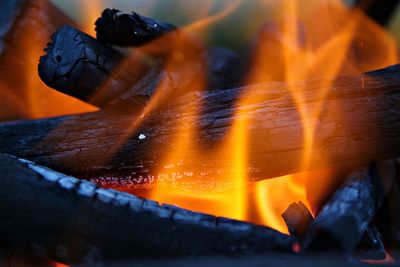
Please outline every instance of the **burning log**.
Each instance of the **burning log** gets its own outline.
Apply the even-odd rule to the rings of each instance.
[[[90,177],[109,176],[118,178],[118,174],[131,180],[147,178],[153,181],[159,173],[171,172],[178,173],[180,178],[216,183],[204,179],[204,172],[209,177],[219,177],[223,174],[232,175],[232,160],[230,155],[218,155],[218,158],[208,156],[200,158],[193,156],[209,151],[225,141],[232,124],[245,114],[248,118],[246,130],[248,137],[248,167],[245,174],[254,180],[258,180],[293,173],[307,169],[315,169],[327,166],[356,165],[375,159],[397,158],[400,151],[398,114],[399,82],[398,75],[400,66],[394,66],[360,76],[348,77],[340,77],[333,81],[311,80],[296,84],[276,83],[269,83],[227,90],[190,94],[170,101],[166,107],[145,116],[124,115],[106,111],[76,116],[31,121],[6,123],[0,126],[0,151],[25,158],[60,171],[82,177]],[[299,117],[296,105],[288,92],[299,88],[304,89],[304,108],[309,108],[317,101],[324,101],[323,109],[315,120],[319,122],[317,126],[309,165],[301,167],[304,147],[303,123]],[[196,135],[179,152],[172,142],[179,131],[176,125],[197,126]],[[164,152],[175,150],[181,157],[175,162],[163,161]],[[236,101],[245,94],[255,101],[237,108]],[[326,91],[326,100],[320,99],[321,90]],[[196,110],[197,114],[186,114],[186,110]],[[162,167],[169,165],[168,170]]]
[[[94,184],[61,174],[27,161],[0,154],[0,172],[1,179],[0,190],[1,206],[0,211],[1,217],[0,238],[9,246],[31,248],[40,255],[47,255],[52,259],[68,262],[80,260],[85,257],[94,255],[103,259],[119,259],[150,256],[164,256],[171,257],[179,255],[206,254],[245,254],[262,253],[268,251],[291,251],[293,239],[272,229],[243,222],[189,211],[174,206],[164,205],[113,190],[100,188]]]
[[[282,215],[283,218],[288,227],[289,233],[293,236],[297,237],[302,242],[307,233],[309,226],[314,222],[314,218],[310,212],[304,204],[300,200],[299,203],[295,203],[291,204],[288,208]],[[382,260],[386,258],[386,253],[381,234],[380,233],[373,223],[371,223],[366,230],[360,243],[355,254],[356,258],[364,260]]]
[[[173,181],[186,178],[217,185],[215,180],[225,174],[231,177],[232,171],[232,155],[217,154],[218,158],[209,156],[194,158],[192,155],[205,154],[225,141],[233,123],[244,116],[248,118],[245,130],[248,136],[248,167],[245,171],[249,179],[258,180],[293,173],[307,169],[316,169],[327,166],[358,165],[374,159],[396,158],[399,154],[398,123],[399,72],[400,66],[393,66],[388,68],[359,76],[349,77],[339,77],[335,81],[311,80],[296,84],[276,83],[269,83],[227,90],[186,95],[169,102],[166,107],[145,116],[140,116],[117,114],[107,111],[77,116],[32,121],[7,123],[0,126],[0,151],[22,157],[63,172],[81,177],[130,177],[129,180],[158,179],[160,173],[165,174],[174,173],[178,176],[162,176]],[[304,109],[310,108],[318,101],[324,101],[323,109],[318,117],[314,118],[318,123],[315,130],[316,134],[311,149],[310,165],[301,166],[304,148],[303,123],[299,117],[296,105],[288,92],[297,88],[304,89]],[[179,150],[172,142],[179,132],[178,125],[193,125],[197,127],[195,136]],[[175,151],[181,157],[173,162],[164,161],[165,151]],[[255,101],[237,108],[236,102],[244,94]],[[326,91],[326,99],[320,99],[321,90]],[[187,114],[186,110],[196,110],[198,114]]]
[[[329,202],[325,205],[309,228],[303,242],[303,251],[330,249],[342,251],[349,255],[353,254],[374,216],[382,204],[384,197],[394,178],[395,174],[393,161],[380,162],[379,166],[372,165],[370,168],[361,168],[353,172],[344,183],[339,190],[337,190]],[[377,236],[373,237],[370,233],[369,239],[373,239],[373,242],[378,242]]]
[[[105,9],[101,16],[96,22],[97,39],[102,42],[115,45],[124,46],[141,46],[172,32],[177,32],[177,27],[169,23],[140,15],[134,12],[128,13],[124,13],[119,10],[113,9]]]
[[[52,41],[46,50],[47,54],[40,59],[39,70],[40,77],[48,86],[66,94],[100,107],[105,107],[111,100],[120,99],[120,104],[131,102],[130,108],[136,110],[138,103],[143,108],[143,102],[158,89],[168,91],[168,88],[173,89],[175,96],[185,92],[210,88],[218,89],[227,88],[238,84],[239,77],[236,66],[240,65],[238,55],[229,49],[218,47],[212,47],[200,53],[202,55],[193,57],[189,56],[181,60],[176,60],[168,59],[166,63],[174,67],[166,67],[164,63],[155,63],[148,72],[144,74],[148,67],[146,61],[138,54],[132,54],[128,60],[121,53],[110,47],[102,44],[85,33],[71,27],[63,27],[53,35]],[[203,88],[193,88],[193,81],[201,73],[209,73],[200,83],[204,84]],[[165,86],[160,85],[162,82]]]
[[[143,58],[136,54],[132,54],[127,58],[120,52],[108,46],[102,44],[92,37],[70,26],[65,26],[52,35],[52,41],[45,50],[48,53],[40,58],[39,69],[39,76],[47,85],[61,92],[97,106],[103,106],[111,100],[125,91],[136,82],[148,68]]]

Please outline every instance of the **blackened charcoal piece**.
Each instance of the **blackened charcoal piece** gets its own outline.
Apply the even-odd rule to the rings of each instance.
[[[339,251],[351,256],[360,242],[367,228],[383,201],[386,192],[387,186],[394,179],[395,172],[389,171],[394,169],[394,165],[392,161],[386,161],[378,165],[374,163],[369,167],[360,168],[352,172],[342,186],[338,189],[330,200],[322,209],[309,228],[305,237],[302,247],[303,251],[309,251],[329,249]]]
[[[156,20],[148,17],[142,16],[134,12],[128,13],[124,13],[119,10],[113,9],[105,9],[101,16],[96,22],[97,39],[102,42],[115,45],[124,46],[140,46],[150,42],[168,33],[177,29],[175,26],[169,23]]]
[[[52,35],[52,41],[45,50],[47,54],[41,57],[38,68],[40,77],[48,86],[61,92],[97,106],[101,107],[111,99],[123,92],[137,80],[141,73],[142,67],[139,60],[137,61],[138,65],[132,63],[127,69],[123,66],[126,62],[123,54],[108,46],[102,44],[92,37],[70,26],[64,26]]]
[[[288,208],[282,215],[283,218],[288,228],[290,234],[293,236],[299,237],[303,235],[307,230],[309,226],[313,221],[314,219],[312,215],[308,209],[304,204],[304,203],[300,201],[297,203],[292,203]]]

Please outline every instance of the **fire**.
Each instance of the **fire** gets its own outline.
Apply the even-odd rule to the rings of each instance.
[[[82,31],[92,36],[96,36],[95,28],[94,25],[97,19],[105,7],[105,4],[101,2],[103,1],[93,0],[87,0],[81,2],[81,10],[83,14],[83,19],[81,27]]]
[[[58,11],[46,0],[37,0],[25,4],[29,6],[25,11],[25,13],[17,22],[16,29],[12,29],[7,41],[8,45],[5,49],[1,59],[0,70],[2,77],[0,84],[0,119],[40,118],[96,110],[89,105],[57,92],[45,86],[40,80],[37,74],[37,69],[38,59],[43,53],[43,49],[49,40],[53,30],[57,29],[57,22],[53,21]],[[65,19],[60,15],[60,21]],[[41,26],[46,24],[48,28]],[[43,13],[38,15],[38,11]]]
[[[272,1],[264,0],[265,7],[275,6],[277,16],[263,27],[254,47],[253,59],[247,80],[247,85],[273,80],[284,81],[290,84],[300,80],[325,77],[328,82],[323,88],[329,88],[329,82],[339,75],[359,74],[393,64],[397,61],[396,44],[387,33],[358,10],[350,9],[340,1],[326,1],[322,0],[306,1]],[[319,190],[325,192],[321,197],[308,186],[310,179],[323,180],[322,187],[334,184],[331,180],[332,172],[328,170],[286,176],[251,184],[247,175],[247,154],[248,144],[247,131],[252,115],[240,107],[251,104],[254,100],[245,93],[237,104],[237,121],[233,122],[231,131],[227,133],[227,142],[206,155],[190,155],[200,162],[203,157],[218,159],[218,155],[231,155],[232,174],[227,177],[217,177],[218,181],[229,181],[233,186],[225,190],[216,192],[211,189],[187,188],[171,189],[171,186],[159,179],[159,184],[152,192],[150,198],[166,203],[174,204],[197,211],[249,221],[269,226],[283,232],[288,231],[280,215],[291,203],[301,200],[311,210],[315,211],[321,198],[329,194],[329,189]],[[320,101],[311,106],[306,106],[302,87],[286,93],[291,95],[297,107],[299,116],[303,124],[303,135],[304,149],[300,169],[309,166],[314,137],[317,132],[319,116],[323,109],[327,91],[321,90],[319,97]],[[174,144],[177,150],[167,152],[166,163],[159,171],[160,177],[164,177],[174,163],[179,162],[181,154],[185,152],[185,147],[196,133],[195,125],[186,125],[179,128]],[[174,177],[179,177],[180,173],[173,173]],[[205,19],[204,25],[208,25],[209,20]],[[195,25],[202,25],[200,21]]]
[[[360,11],[351,9],[339,0],[287,0],[283,1],[269,0],[258,0],[273,17],[263,25],[257,39],[253,41],[252,60],[245,84],[253,84],[268,81],[283,81],[290,84],[300,80],[324,77],[329,81],[340,75],[356,74],[394,64],[397,60],[396,44],[384,30],[364,16]],[[224,142],[204,152],[191,155],[193,168],[205,158],[217,161],[219,157],[230,158],[229,166],[232,173],[210,177],[206,175],[203,185],[190,180],[190,173],[183,174],[175,171],[182,163],[180,159],[188,151],[205,151],[197,148],[201,145],[194,142],[198,125],[191,121],[176,125],[172,145],[173,149],[166,151],[158,171],[157,184],[146,197],[165,203],[173,204],[196,211],[248,221],[269,226],[283,232],[288,232],[280,214],[293,202],[301,201],[315,212],[319,198],[309,186],[311,179],[324,179],[327,186],[331,183],[329,170],[285,176],[259,182],[250,182],[252,177],[248,177],[248,129],[251,123],[252,113],[241,108],[256,101],[245,92],[236,104],[237,112],[231,128],[225,135]],[[20,107],[27,110],[23,117],[41,117],[93,110],[91,106],[82,103],[43,87],[36,74],[37,61],[47,40],[31,33],[23,35],[36,40],[18,40],[22,45],[21,51],[26,55],[27,74],[24,78],[24,100],[1,84],[1,91],[11,99],[14,107]],[[191,81],[179,90],[186,91],[200,91],[205,89],[207,81],[205,64],[197,53],[202,48],[180,45],[184,49],[165,56],[166,62],[165,67],[170,73],[178,75],[177,80],[186,80]],[[311,164],[310,160],[314,137],[317,133],[319,115],[324,106],[327,91],[321,90],[319,97],[320,101],[311,107],[305,105],[303,90],[297,86],[295,90],[286,92],[292,97],[303,125],[303,140],[305,148],[302,152],[301,167],[305,168]],[[213,1],[205,1],[193,14],[189,14],[196,21],[183,27],[183,31],[198,37],[207,33],[212,26],[228,17],[239,9],[242,1],[224,1],[220,6],[220,12],[211,12]],[[168,77],[158,85],[158,89],[142,116],[133,120],[130,131],[136,129],[146,117],[160,105],[167,94],[174,89],[174,77]],[[82,1],[82,8],[86,14],[87,22],[82,28],[89,34],[94,35],[94,22],[104,7],[99,1]],[[175,115],[193,118],[200,115],[202,108],[190,107]],[[155,42],[158,47],[168,46],[172,38],[168,36]],[[114,146],[117,150],[125,140],[116,140]],[[177,187],[175,181],[179,179],[181,185],[187,183],[186,187]],[[178,44],[188,40],[174,40]],[[57,103],[44,106],[39,103]],[[326,195],[329,189],[324,189],[322,195]],[[178,1],[185,5],[189,1]],[[151,49],[153,44],[142,50]],[[203,66],[195,70],[193,66]]]

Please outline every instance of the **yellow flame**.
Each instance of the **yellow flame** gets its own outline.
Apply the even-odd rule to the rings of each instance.
[[[327,82],[321,86],[318,97],[320,101],[307,106],[304,88],[298,86],[288,87],[292,89],[286,93],[292,97],[302,122],[303,142],[302,160],[298,163],[304,168],[311,164],[310,160],[314,145],[314,137],[318,132],[319,118],[324,106],[330,83],[337,75],[357,74],[373,69],[396,63],[397,55],[395,42],[386,32],[358,11],[349,9],[340,0],[283,0],[260,0],[268,8],[275,7],[274,16],[262,29],[254,47],[253,60],[246,83],[250,84],[276,80],[285,81],[290,85],[300,80],[325,77]],[[202,151],[195,142],[197,131],[196,119],[201,108],[191,105],[176,114],[176,119],[183,116],[194,119],[176,125],[176,133],[172,141],[171,150],[166,151],[161,160],[163,164],[158,171],[158,185],[151,193],[149,197],[158,201],[177,205],[194,210],[263,224],[284,232],[288,232],[280,214],[293,202],[301,200],[312,210],[315,204],[307,201],[312,193],[307,186],[307,180],[315,179],[316,173],[290,175],[257,183],[249,183],[247,174],[249,145],[248,132],[253,114],[242,108],[257,100],[251,98],[251,92],[245,92],[236,104],[238,110],[231,128],[225,135],[225,142],[206,152],[190,155],[194,165],[205,158],[218,160],[220,156],[229,157],[231,172],[217,177],[204,176],[204,179],[229,184],[229,189],[217,192],[208,188],[172,188],[173,179],[167,179],[163,182],[165,176],[170,176],[177,179],[183,176],[179,171],[180,158],[188,151]],[[204,65],[199,57],[197,48],[181,44],[184,49],[179,51],[173,49],[166,57],[165,67],[169,73],[177,74],[176,80],[190,80],[181,90],[204,90],[207,76],[204,68],[193,75],[193,63]],[[241,0],[235,0],[216,14],[211,13],[212,1],[205,2],[194,16],[200,19],[182,28],[187,33],[206,33],[215,23],[224,19],[240,6]],[[36,62],[27,61],[32,70],[26,77],[29,91],[26,92],[31,117],[52,115],[61,111],[59,104],[66,99],[46,91],[46,103],[56,103],[54,110],[41,108],[35,105],[42,99],[30,89],[39,86],[36,76]],[[154,96],[140,117],[133,117],[132,122],[125,136],[116,140],[114,146],[116,151],[120,146],[163,101],[175,89],[171,84],[171,76],[161,81]],[[93,24],[103,7],[101,1],[82,1],[82,8],[87,14],[86,32],[94,34]],[[159,49],[169,46],[169,42],[187,42],[178,35],[172,34],[153,43]],[[26,47],[27,58],[37,59],[46,40],[40,40],[37,47]],[[20,98],[12,96],[11,90],[4,90],[15,100]],[[329,172],[317,175],[329,176]],[[91,109],[80,105],[82,110]],[[71,101],[66,106],[72,107]]]
[[[81,27],[84,32],[92,36],[96,36],[95,27],[95,23],[98,18],[105,7],[105,2],[104,4],[102,0],[83,0],[85,1],[81,1],[81,6],[80,6],[82,14],[83,21]]]

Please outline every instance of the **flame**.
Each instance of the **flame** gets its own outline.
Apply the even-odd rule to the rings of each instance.
[[[396,63],[397,57],[396,45],[392,37],[358,10],[348,8],[342,1],[313,0],[313,1],[270,1],[264,0],[265,6],[270,8],[272,2],[278,12],[274,19],[266,23],[254,45],[253,59],[247,79],[247,85],[273,80],[284,81],[290,85],[296,81],[322,77],[328,81],[322,86],[318,98],[322,100],[310,106],[305,103],[304,89],[298,86],[288,87],[296,89],[287,92],[292,96],[302,122],[304,147],[300,169],[305,168],[311,164],[310,160],[315,137],[318,127],[318,119],[324,106],[330,83],[339,75],[354,75]],[[285,176],[256,183],[250,183],[246,173],[247,166],[248,136],[247,131],[252,115],[240,108],[257,100],[249,98],[252,94],[245,91],[237,105],[236,119],[227,135],[226,142],[205,155],[191,155],[198,163],[205,157],[217,160],[219,155],[230,155],[232,169],[232,173],[215,179],[231,182],[235,186],[223,191],[216,192],[211,189],[187,188],[172,188],[162,179],[170,169],[176,167],[173,162],[178,162],[185,150],[196,150],[191,143],[191,149],[187,149],[188,141],[194,139],[196,132],[195,125],[190,124],[180,127],[172,147],[177,148],[167,152],[166,163],[159,171],[158,185],[152,192],[150,198],[163,202],[177,205],[194,210],[259,223],[287,233],[287,228],[280,214],[292,203],[301,200],[310,210],[315,211],[320,197],[310,195],[316,193],[308,187],[311,179],[325,179],[321,186],[332,184],[329,180],[335,178],[330,170],[326,170]],[[211,19],[195,23],[195,28],[207,27]],[[174,178],[184,177],[178,173],[173,173]],[[330,190],[325,190],[325,196]],[[314,21],[318,17],[318,24]],[[235,2],[233,9],[237,7]]]
[[[322,86],[318,96],[319,102],[309,106],[305,104],[305,96],[302,89],[295,85],[293,90],[287,92],[292,98],[297,108],[302,123],[304,148],[302,155],[301,167],[305,168],[311,164],[310,160],[315,135],[318,129],[318,119],[323,109],[330,81],[339,75],[357,74],[396,63],[397,59],[396,45],[391,36],[357,10],[350,9],[338,0],[286,0],[282,1],[270,0],[258,0],[268,9],[274,8],[274,17],[263,26],[252,48],[253,54],[249,72],[245,82],[249,84],[278,80],[291,84],[297,81],[325,76],[328,84]],[[203,184],[192,182],[189,173],[179,173],[180,160],[187,151],[205,151],[199,145],[191,140],[196,140],[197,126],[195,120],[200,114],[201,106],[191,105],[175,114],[175,118],[185,117],[194,119],[181,123],[177,120],[174,137],[162,160],[163,164],[159,167],[156,186],[146,197],[165,203],[174,204],[193,210],[257,223],[272,227],[282,232],[288,232],[280,214],[293,202],[302,201],[311,210],[315,211],[315,203],[308,183],[317,176],[330,180],[330,170],[284,176],[260,182],[248,182],[252,178],[247,176],[249,143],[248,131],[253,115],[242,107],[254,103],[250,92],[244,92],[236,104],[237,112],[231,128],[225,135],[224,142],[204,152],[191,155],[193,170],[205,158],[217,161],[221,156],[232,159],[229,163],[230,173],[210,177],[205,173]],[[26,29],[26,34],[20,36],[29,36],[30,40],[22,38],[18,41],[27,66],[23,87],[23,98],[12,90],[13,88],[1,81],[1,92],[11,100],[13,106],[23,110],[23,117],[40,117],[92,110],[92,107],[57,93],[47,88],[38,80],[36,72],[37,61],[48,39]],[[158,89],[141,116],[133,118],[129,131],[133,132],[156,108],[160,106],[167,95],[178,89],[182,92],[189,91],[203,91],[206,87],[206,72],[205,63],[199,53],[202,49],[201,45],[194,47],[186,44],[192,40],[173,33],[143,48],[144,52],[167,47],[172,43],[180,47],[165,55],[165,68],[168,74],[158,85]],[[221,11],[216,13],[211,10],[214,2],[210,0],[204,2],[193,14],[189,14],[195,21],[183,27],[182,31],[189,35],[201,33],[206,35],[211,27],[225,19],[238,9],[242,1],[238,0],[221,2]],[[104,6],[102,1],[82,1],[82,8],[87,19],[83,26],[84,30],[90,34],[94,34],[93,24]],[[125,140],[118,138],[114,145],[116,151]],[[190,81],[175,89],[175,81]],[[182,183],[189,186],[175,186],[178,179]],[[193,93],[193,103],[197,99]],[[52,103],[47,106],[39,103]],[[213,186],[214,183],[226,186]]]
[[[45,86],[40,80],[37,74],[37,69],[38,59],[43,53],[43,49],[50,38],[50,36],[57,27],[59,22],[53,22],[55,14],[59,11],[46,0],[36,0],[29,3],[29,7],[25,12],[24,16],[19,19],[15,29],[11,29],[12,33],[8,38],[7,42],[9,45],[2,56],[0,66],[0,72],[2,75],[2,80],[0,83],[0,119],[40,118],[96,110],[91,106],[57,92]],[[56,19],[64,20],[61,17]],[[46,24],[48,27],[41,26]],[[33,19],[32,16],[38,16]]]
[[[81,23],[81,30],[88,34],[92,36],[96,36],[95,28],[94,26],[96,21],[105,7],[105,2],[104,4],[102,0],[84,0],[86,1],[81,1],[80,9],[83,14],[82,16],[83,20]]]

